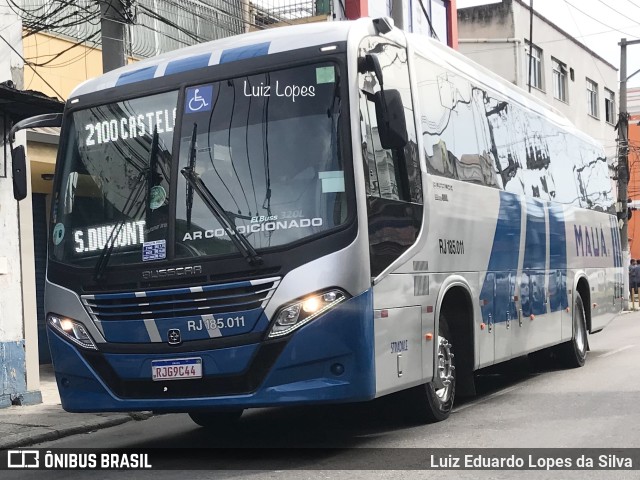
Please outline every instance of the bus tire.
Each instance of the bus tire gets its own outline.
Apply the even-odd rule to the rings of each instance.
[[[415,387],[410,390],[412,418],[421,423],[434,423],[448,419],[453,407],[456,387],[456,373],[454,356],[450,330],[445,316],[441,313],[439,324],[438,345],[436,373],[447,386],[439,389],[433,383],[429,383]]]
[[[574,295],[574,300],[572,320],[573,326],[573,334],[571,340],[560,345],[558,349],[558,354],[563,364],[568,368],[576,368],[581,367],[585,364],[588,348],[588,343],[586,325],[586,318],[584,304],[580,294],[576,291]]]
[[[189,412],[190,419],[200,426],[209,429],[222,429],[227,428],[235,424],[240,418],[244,410],[240,409],[241,410],[229,410],[210,412]]]

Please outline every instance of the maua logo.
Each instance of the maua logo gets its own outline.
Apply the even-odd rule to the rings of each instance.
[[[585,257],[588,256],[598,257],[609,256],[609,252],[606,245],[604,230],[600,227],[590,227],[579,225],[574,225],[574,229],[576,250],[576,255]]]

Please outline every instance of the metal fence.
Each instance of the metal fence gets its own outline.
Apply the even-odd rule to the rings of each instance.
[[[255,28],[262,28],[272,26],[277,26],[300,23],[315,20],[332,15],[332,0],[256,0],[251,3],[251,25]]]

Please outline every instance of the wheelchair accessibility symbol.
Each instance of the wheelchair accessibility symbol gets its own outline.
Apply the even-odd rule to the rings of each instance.
[[[188,88],[186,92],[185,105],[185,113],[197,113],[211,110],[211,102],[213,94],[213,85],[200,85],[200,86]]]

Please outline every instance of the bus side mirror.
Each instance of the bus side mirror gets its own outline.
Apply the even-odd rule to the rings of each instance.
[[[20,145],[12,149],[12,166],[13,186],[14,198],[18,201],[23,200],[27,195],[27,179],[26,158],[24,146]]]
[[[397,149],[404,148],[408,142],[408,138],[404,108],[401,96],[398,90],[390,89],[375,93],[374,98],[378,130],[381,146],[385,149]]]

